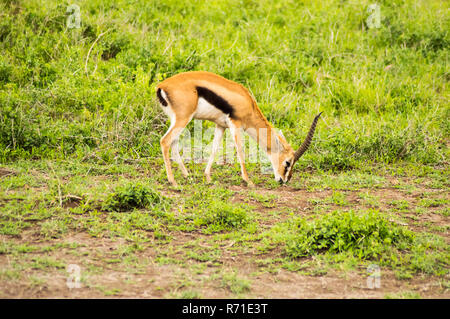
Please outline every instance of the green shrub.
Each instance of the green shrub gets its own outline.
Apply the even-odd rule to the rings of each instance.
[[[394,223],[389,221],[379,213],[374,211],[359,215],[352,212],[334,212],[309,222],[302,220],[298,222],[295,237],[286,246],[286,252],[289,256],[294,258],[312,255],[326,251],[338,253],[343,252],[348,252],[359,258],[364,259],[376,258],[390,249],[395,248],[401,250],[407,248],[408,244],[412,242],[414,238],[414,234],[410,231]]]
[[[217,231],[239,229],[245,227],[248,223],[250,219],[246,211],[242,206],[238,206],[225,202],[220,201],[212,202],[212,203],[203,209],[203,215],[197,219],[197,223],[201,225],[206,225],[210,231],[216,232]]]
[[[158,204],[162,203],[163,199],[162,195],[155,191],[141,184],[130,184],[132,183],[126,185],[117,187],[114,192],[109,194],[105,201],[103,205],[103,209],[110,211],[127,211],[136,208],[145,208],[152,207]]]

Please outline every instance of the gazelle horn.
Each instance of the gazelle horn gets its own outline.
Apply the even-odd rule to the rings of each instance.
[[[294,162],[296,162],[303,154],[309,147],[311,142],[314,135],[315,129],[319,118],[322,113],[322,112],[315,117],[306,138],[302,144],[295,153],[294,156]]]

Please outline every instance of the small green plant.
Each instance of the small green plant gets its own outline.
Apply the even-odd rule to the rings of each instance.
[[[245,227],[248,223],[250,219],[246,211],[242,206],[238,206],[225,202],[217,201],[219,202],[213,202],[204,209],[204,215],[197,220],[197,223],[201,225],[207,225],[209,231],[216,232],[226,230],[239,229]]]
[[[271,208],[275,207],[276,203],[276,200],[277,196],[272,194],[260,194],[254,191],[252,191],[248,193],[248,196],[254,200],[259,202],[263,206],[267,208]]]
[[[334,204],[340,206],[344,206],[348,205],[348,201],[344,192],[337,191],[333,191],[333,193],[329,197],[322,199],[309,199],[308,202],[309,202],[313,205],[323,205]]]
[[[201,262],[212,262],[217,260],[218,258],[219,253],[217,252],[209,251],[200,253],[195,251],[188,251],[186,254],[190,259],[195,260]]]
[[[193,290],[189,290],[181,292],[178,296],[179,299],[200,299],[201,297],[201,293],[198,292]]]
[[[410,242],[414,239],[414,234],[410,231],[399,226],[389,221],[376,211],[358,215],[352,212],[334,212],[309,222],[300,219],[297,225],[297,234],[291,241],[287,243],[286,252],[290,257],[299,257],[308,256],[325,251],[336,252],[349,252],[362,259],[369,259],[379,256],[393,247],[400,249],[405,249]]]
[[[4,221],[0,221],[0,234],[14,236],[19,236],[23,229],[24,229],[30,226],[31,224],[27,222],[19,221],[13,221],[8,220]]]
[[[391,294],[387,294],[385,297],[385,299],[421,299],[421,297],[419,293],[412,291],[407,291],[398,293]]]
[[[335,204],[340,206],[344,206],[348,204],[345,193],[340,192],[338,191],[334,191],[331,197],[331,202]]]
[[[373,195],[368,192],[361,192],[359,195],[359,197],[366,205],[371,207],[373,208],[378,207],[380,206],[379,199],[377,196]]]
[[[409,207],[409,203],[405,200],[392,200],[389,204],[395,207],[396,210],[407,210]]]
[[[447,199],[441,198],[432,199],[424,198],[426,199],[421,199],[418,204],[420,206],[429,208],[430,207],[437,207],[442,206],[448,203],[449,202]]]
[[[141,184],[130,184],[132,183],[126,185],[117,187],[113,193],[109,194],[103,205],[103,209],[109,211],[125,211],[130,210],[134,208],[145,208],[153,206],[162,203],[163,199],[162,195],[155,191]]]
[[[39,269],[54,268],[61,269],[66,267],[66,265],[62,262],[53,258],[47,257],[34,257],[32,258],[32,262],[30,265],[32,269]]]
[[[62,234],[66,233],[68,228],[67,223],[67,221],[60,219],[53,219],[45,221],[41,224],[40,234],[46,238],[59,238]]]
[[[223,274],[222,281],[222,287],[229,289],[232,293],[237,294],[241,294],[247,292],[249,292],[251,288],[251,284],[249,280],[241,278],[237,276],[236,272],[233,272],[229,273]]]

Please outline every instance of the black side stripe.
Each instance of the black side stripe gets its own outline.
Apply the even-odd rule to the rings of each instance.
[[[204,98],[206,101],[222,111],[223,113],[228,114],[232,119],[234,116],[234,110],[232,106],[223,98],[207,88],[199,86],[196,87],[198,95],[198,96]]]
[[[159,87],[157,90],[157,96],[160,102],[163,106],[167,106],[168,104],[167,102],[163,97],[161,93],[161,89]]]

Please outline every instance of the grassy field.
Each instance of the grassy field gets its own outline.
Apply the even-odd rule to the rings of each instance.
[[[0,298],[40,297],[257,298],[449,298],[449,127],[449,4],[445,1],[379,1],[380,28],[370,28],[368,7],[373,1],[171,1],[74,1],[80,8],[81,27],[69,28],[67,22],[74,13],[66,11],[71,1],[1,0],[0,11]],[[205,163],[185,163],[192,174],[187,180],[175,169],[179,187],[168,186],[158,140],[171,124],[156,103],[155,87],[162,79],[186,70],[207,70],[246,85],[271,123],[281,130],[295,148],[301,143],[315,114],[324,111],[311,147],[298,163],[290,183],[281,187],[255,163],[247,165],[255,188],[244,187],[237,162],[213,166],[211,185],[206,183],[203,173]],[[68,281],[80,283],[80,288],[68,288]],[[379,278],[380,286],[372,290],[369,285]]]

